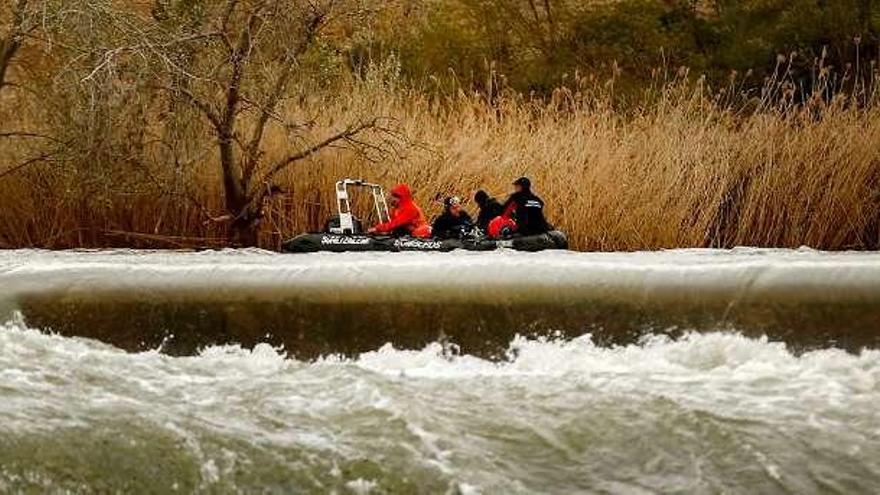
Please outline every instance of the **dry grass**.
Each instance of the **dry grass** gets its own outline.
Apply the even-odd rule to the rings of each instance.
[[[488,104],[481,97],[462,95],[440,98],[372,83],[356,83],[336,96],[310,96],[285,109],[294,116],[316,116],[316,135],[367,113],[393,117],[411,144],[404,156],[370,162],[346,150],[330,150],[290,169],[278,182],[286,192],[273,205],[262,226],[261,244],[274,249],[283,237],[322,227],[332,204],[332,184],[338,177],[353,176],[386,183],[410,182],[424,208],[435,214],[440,208],[430,201],[438,194],[470,195],[479,187],[503,197],[512,179],[526,173],[548,205],[548,218],[569,234],[575,249],[620,250],[743,245],[793,247],[804,245],[826,249],[880,249],[880,107],[822,103],[796,110],[762,109],[738,114],[691,87],[671,86],[650,104],[626,115],[613,109],[606,99],[559,90],[550,103],[511,97]],[[0,245],[60,247],[123,245],[150,246],[221,246],[225,225],[208,220],[195,202],[137,181],[123,188],[108,186],[102,194],[83,197],[82,186],[91,172],[42,168],[0,179]],[[178,178],[211,213],[222,214],[222,196],[215,156],[210,154]],[[269,136],[267,155],[279,157],[288,145],[285,137]],[[167,184],[172,180],[161,162],[149,166]],[[147,235],[122,236],[121,231]]]

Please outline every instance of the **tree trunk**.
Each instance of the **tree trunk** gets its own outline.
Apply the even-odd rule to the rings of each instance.
[[[229,236],[232,244],[239,247],[254,247],[258,246],[258,234],[259,230],[258,223],[253,218],[232,223],[230,227]]]
[[[253,206],[247,193],[247,186],[243,181],[239,165],[235,155],[231,133],[225,130],[220,133],[219,145],[224,189],[226,211],[233,217],[227,233],[227,236],[232,244],[244,246],[255,246],[257,241],[256,216],[253,212]]]
[[[6,85],[6,77],[7,71],[12,59],[20,46],[20,41],[18,38],[16,33],[11,33],[8,37],[0,41],[0,90]]]
[[[27,0],[19,0],[13,7],[13,23],[7,36],[0,40],[0,91],[6,84],[6,75],[12,59],[18,50],[21,44],[22,31],[24,22],[24,11],[27,5]]]

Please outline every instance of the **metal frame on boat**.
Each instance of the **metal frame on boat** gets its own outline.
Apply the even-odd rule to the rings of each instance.
[[[337,201],[338,221],[338,225],[330,225],[327,232],[334,234],[358,234],[360,229],[352,212],[350,197],[348,189],[351,187],[368,189],[372,195],[373,202],[379,222],[386,222],[390,219],[390,215],[385,195],[384,190],[380,185],[363,181],[358,179],[343,179],[336,182],[335,187]]]

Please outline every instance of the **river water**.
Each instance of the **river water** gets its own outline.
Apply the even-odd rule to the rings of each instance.
[[[192,352],[168,353],[161,344],[151,348],[106,343],[113,325],[75,311],[68,314],[79,322],[58,333],[48,332],[35,308],[57,299],[68,309],[95,299],[155,298],[153,311],[188,298],[197,306],[213,299],[269,300],[281,290],[284,299],[314,297],[358,298],[363,288],[381,281],[383,299],[403,298],[394,287],[408,287],[408,305],[417,304],[419,284],[399,279],[403,264],[430,274],[450,272],[450,257],[361,258],[286,258],[266,253],[162,254],[13,252],[0,257],[0,303],[8,321],[0,326],[0,492],[318,493],[876,493],[880,483],[880,352],[871,337],[845,349],[835,340],[798,347],[798,337],[761,337],[752,327],[639,333],[622,343],[608,344],[587,333],[507,337],[499,353],[469,352],[449,339],[414,343],[389,332],[388,344],[338,342],[341,349],[300,358],[291,346],[204,343]],[[650,255],[466,258],[470,275],[459,275],[456,293],[488,277],[495,292],[514,282],[492,274],[490,266],[539,266],[554,279],[534,279],[529,289],[557,300],[556,285],[595,301],[582,276],[602,286],[601,294],[626,292],[672,304],[676,294],[696,283],[707,299],[735,297],[738,305],[754,294],[786,302],[768,317],[781,329],[789,310],[804,304],[859,307],[857,320],[871,325],[877,256],[750,252],[742,253],[677,253]],[[131,334],[150,334],[155,316],[116,319],[118,327],[134,324]],[[430,289],[430,299],[456,300],[438,285]],[[107,327],[92,335],[86,326],[97,322]],[[863,327],[860,334],[876,335],[880,328]],[[205,297],[205,284],[216,288]],[[748,280],[732,282],[735,273]],[[222,289],[233,282],[237,291]]]

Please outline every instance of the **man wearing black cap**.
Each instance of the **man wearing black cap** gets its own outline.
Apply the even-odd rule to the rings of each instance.
[[[516,226],[516,233],[526,236],[546,233],[550,229],[543,214],[544,203],[542,199],[531,192],[531,180],[526,177],[521,177],[512,183],[516,189],[504,205],[504,217],[512,219]]]
[[[472,219],[468,213],[463,210],[460,198],[454,197],[449,197],[444,200],[444,212],[434,222],[432,228],[433,236],[440,239],[459,239],[470,233],[473,227]]]

